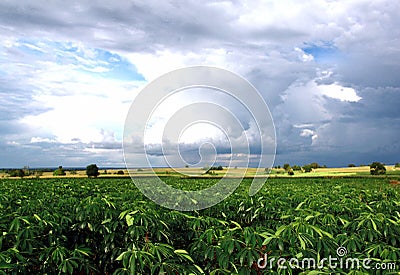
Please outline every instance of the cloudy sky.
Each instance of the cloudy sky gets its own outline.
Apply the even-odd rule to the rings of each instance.
[[[124,123],[131,103],[145,85],[159,76],[174,69],[194,65],[209,65],[227,69],[243,76],[255,86],[268,104],[275,123],[277,147],[276,164],[303,164],[316,161],[329,166],[345,166],[350,163],[363,164],[379,161],[389,164],[400,161],[399,135],[400,131],[400,2],[387,0],[365,1],[358,0],[350,1],[319,0],[305,1],[44,1],[24,1],[2,0],[0,4],[0,167],[84,166],[93,162],[101,166],[124,166],[122,143]],[[196,136],[202,132],[192,128],[185,136]]]

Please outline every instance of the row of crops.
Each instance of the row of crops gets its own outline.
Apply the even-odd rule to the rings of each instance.
[[[400,189],[389,185],[384,179],[301,179],[277,178],[268,180],[262,191],[253,197],[246,195],[251,180],[244,180],[236,192],[227,199],[214,207],[200,211],[186,212],[172,211],[158,206],[145,198],[136,188],[130,179],[56,179],[0,180],[0,274],[236,274],[399,274],[400,260]],[[198,189],[212,184],[213,179],[187,179],[165,178],[168,183],[182,189],[189,188]],[[301,265],[302,259],[315,259],[319,266]],[[356,266],[353,259],[368,259],[369,266]],[[338,258],[334,265],[321,259]],[[353,267],[342,263],[352,258]]]

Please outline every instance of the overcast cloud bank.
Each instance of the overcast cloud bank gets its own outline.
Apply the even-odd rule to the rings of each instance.
[[[10,1],[0,1],[0,126],[0,167],[43,166],[83,166],[93,162],[103,166],[124,166],[121,146],[124,121],[131,102],[146,83],[171,70],[190,65],[210,65],[228,69],[245,77],[260,91],[270,108],[277,131],[277,165],[286,162],[302,164],[314,161],[331,166],[344,166],[349,163],[366,164],[376,160],[388,163],[399,162],[400,145],[398,141],[400,130],[400,22],[398,1],[272,1],[211,1],[204,4],[197,1],[73,1]]]

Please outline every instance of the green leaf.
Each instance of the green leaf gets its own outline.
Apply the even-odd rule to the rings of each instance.
[[[235,221],[231,220],[231,224],[232,222],[235,226],[236,224],[236,227],[232,229],[229,230],[233,231],[237,229],[240,229],[241,231],[242,228],[240,224]]]
[[[313,215],[309,215],[304,219],[307,221],[315,217]]]
[[[112,219],[110,218],[108,219],[107,219],[103,221],[102,222],[101,224],[103,225],[112,221]]]
[[[134,218],[129,214],[128,213],[125,217],[126,221],[128,227],[132,226],[134,222]]]
[[[88,248],[77,248],[74,250],[80,254],[82,254],[89,257],[90,249]]]
[[[300,210],[302,206],[307,202],[305,201],[301,202],[295,209],[296,210]]]
[[[122,212],[119,214],[119,219],[123,219],[129,211],[130,210],[126,210]]]
[[[199,265],[194,264],[195,268],[202,274],[206,273],[200,268],[202,267],[197,266]]]
[[[122,253],[116,258],[116,261],[120,261],[124,258],[125,254],[129,253],[130,252],[126,251]]]
[[[265,238],[265,239],[262,244],[263,245],[268,245],[269,244],[271,240],[276,238],[276,236],[273,236],[269,237]]]
[[[304,251],[306,249],[306,245],[304,240],[303,239],[301,233],[300,235],[299,233],[298,238],[300,242],[300,246]]]
[[[186,250],[178,249],[179,250],[175,250],[174,253],[181,257],[182,257],[188,260],[193,263],[194,262],[192,258],[190,256]]]
[[[377,228],[377,226],[374,220],[372,218],[371,221],[373,227],[375,231],[380,233]]]
[[[280,236],[283,231],[287,228],[287,225],[283,225],[279,227],[275,233],[276,236]]]
[[[33,214],[34,217],[39,221],[43,220],[36,214]]]
[[[326,274],[331,274],[328,272],[324,272],[316,270],[311,270],[313,271],[310,271],[303,274],[311,275]]]

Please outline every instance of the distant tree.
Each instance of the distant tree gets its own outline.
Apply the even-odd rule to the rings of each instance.
[[[77,174],[76,170],[71,170],[70,173],[72,175],[76,175]]]
[[[37,178],[38,178],[43,175],[43,171],[41,170],[35,170],[35,172],[34,173]]]
[[[91,164],[86,167],[86,173],[89,178],[92,177],[96,178],[99,174],[99,169],[96,164]]]
[[[24,166],[23,169],[25,176],[27,176],[31,175],[30,167],[28,166]]]
[[[301,167],[297,165],[293,165],[292,168],[294,171],[301,171]]]
[[[283,166],[283,168],[285,171],[289,171],[287,170],[291,169],[290,165],[287,163],[286,162]]]
[[[279,165],[276,167],[279,169],[282,167]]]
[[[383,164],[379,162],[373,162],[370,166],[370,174],[373,175],[382,175],[386,173],[386,169],[384,165],[385,164]]]
[[[119,175],[124,175],[124,171],[122,170],[118,170],[117,173]]]
[[[304,165],[303,168],[304,172],[307,173],[311,172],[313,168],[310,163],[309,165],[308,163],[308,165]]]
[[[395,168],[400,168],[400,163],[396,163],[395,166]]]
[[[356,165],[354,164],[348,164],[348,167],[356,167]]]
[[[310,164],[311,168],[316,169],[317,168],[321,168],[321,167],[318,163],[314,162]]]
[[[220,164],[219,166],[213,166],[207,170],[223,170],[223,168]]]
[[[272,169],[270,168],[266,168],[264,169],[265,173],[269,173],[267,174],[271,173]]]
[[[25,176],[25,173],[23,169],[16,169],[9,172],[10,177],[21,177],[21,178]]]
[[[293,174],[294,176],[294,172],[292,168],[288,169],[288,175],[292,176]]]
[[[57,169],[53,172],[53,176],[62,176],[66,175],[66,173],[62,166],[59,166],[58,169]]]

